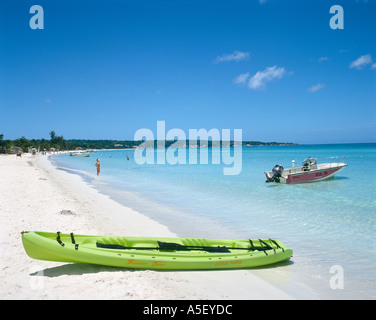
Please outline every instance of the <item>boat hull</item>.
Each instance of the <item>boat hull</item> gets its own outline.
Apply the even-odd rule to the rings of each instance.
[[[288,176],[285,182],[288,184],[304,183],[323,180],[332,177],[343,169],[345,167],[338,167],[336,168],[327,169],[321,170],[317,170],[305,173],[304,173],[289,175]]]
[[[222,240],[187,238],[152,238],[74,235],[73,244],[71,234],[62,234],[30,231],[22,233],[22,240],[24,248],[29,257],[40,260],[79,263],[87,263],[125,268],[163,270],[193,270],[216,269],[240,269],[264,266],[290,259],[293,252],[277,240],[253,240],[253,246],[269,245],[270,249],[261,251],[249,250],[250,240]],[[209,246],[215,249],[224,246],[229,248],[228,252],[210,252],[200,249],[176,250],[156,249],[158,241],[162,241],[185,246]],[[111,249],[100,247],[96,244],[101,242],[101,246],[121,246],[126,245],[128,249]]]

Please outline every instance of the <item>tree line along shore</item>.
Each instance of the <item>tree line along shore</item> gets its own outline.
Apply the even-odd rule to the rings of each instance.
[[[51,139],[28,139],[23,136],[20,138],[14,140],[4,139],[4,134],[0,134],[0,153],[7,153],[28,152],[31,150],[42,151],[56,150],[60,151],[80,149],[118,149],[135,148],[145,141],[123,140],[109,140],[71,139],[66,139],[62,136],[57,136],[55,132],[51,131],[49,134]],[[244,141],[240,142],[234,141],[230,141],[230,146],[239,146],[252,147],[261,146],[284,145],[295,145],[295,143],[285,142],[272,142],[250,141]],[[221,142],[214,142],[210,140],[206,141],[197,140],[193,145],[199,147],[209,147],[221,145]],[[185,147],[192,146],[192,142],[188,140],[179,142],[179,147]],[[167,148],[177,141],[165,141],[165,147]],[[154,140],[154,148],[157,148],[157,140]]]

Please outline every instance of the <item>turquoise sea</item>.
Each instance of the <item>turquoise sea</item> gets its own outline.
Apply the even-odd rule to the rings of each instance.
[[[209,148],[209,164],[144,164],[140,165],[135,162],[133,150],[96,151],[88,158],[72,157],[66,154],[51,157],[53,163],[59,168],[82,175],[87,182],[121,203],[138,211],[166,225],[181,237],[236,238],[276,238],[295,251],[291,263],[285,263],[276,267],[257,271],[264,278],[285,278],[287,291],[294,291],[298,286],[320,299],[376,299],[376,194],[375,190],[376,174],[376,144],[339,144],[335,145],[310,145],[242,147],[242,169],[240,175],[223,175],[223,168],[230,165],[210,163],[212,152],[233,152],[233,149]],[[332,162],[331,157],[345,156],[348,166],[333,178],[323,181],[292,185],[265,183],[264,171],[269,171],[278,163],[286,168],[293,167],[292,159],[298,167],[307,156],[316,157],[321,162]],[[101,163],[100,177],[96,176],[95,162],[98,157]],[[154,153],[166,151],[158,148]]]

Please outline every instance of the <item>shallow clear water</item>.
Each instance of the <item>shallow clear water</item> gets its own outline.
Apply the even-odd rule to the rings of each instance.
[[[375,273],[376,251],[375,239],[376,223],[376,193],[372,184],[376,179],[376,144],[342,144],[338,145],[309,145],[242,148],[242,170],[239,175],[229,176],[223,175],[224,164],[210,164],[212,152],[234,152],[227,149],[209,148],[209,164],[186,164],[168,165],[150,164],[139,165],[135,162],[132,150],[97,151],[88,158],[71,157],[66,154],[53,157],[53,162],[60,167],[77,170],[91,183],[101,191],[111,195],[114,199],[145,214],[166,225],[174,232],[183,237],[238,238],[275,238],[294,250],[293,263],[277,270],[310,290],[319,298],[354,299],[376,299],[376,278]],[[270,171],[277,163],[287,168],[293,166],[292,159],[298,167],[307,156],[322,158],[346,156],[347,167],[333,178],[324,181],[293,185],[265,183],[264,171]],[[335,290],[328,284],[334,275],[329,269],[338,264],[344,271],[344,288]],[[96,177],[96,169],[94,165],[96,158],[100,158],[101,166],[100,177]],[[323,162],[332,162],[332,158]]]

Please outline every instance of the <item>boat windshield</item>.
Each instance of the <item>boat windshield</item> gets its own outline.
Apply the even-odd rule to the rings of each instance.
[[[315,158],[310,157],[306,158],[303,162],[302,165],[308,167],[308,166],[317,164],[317,159]]]

